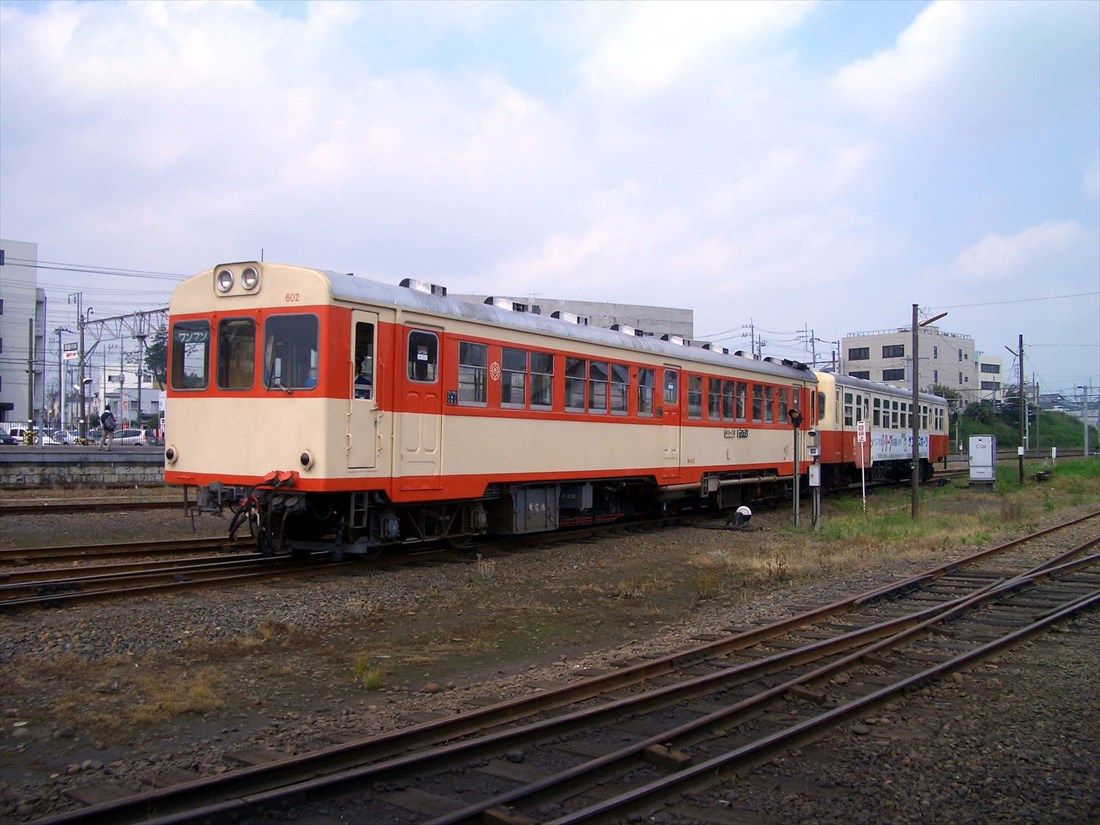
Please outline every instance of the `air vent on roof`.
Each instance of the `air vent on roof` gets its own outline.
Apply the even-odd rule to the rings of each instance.
[[[729,355],[729,349],[723,346],[717,345],[711,342],[704,342],[700,345],[703,349],[719,353],[725,355]]]
[[[434,295],[443,296],[447,296],[447,288],[443,286],[410,278],[406,278],[401,280],[399,285],[412,290]]]
[[[735,356],[742,357],[746,357],[744,351],[742,350],[737,350],[733,353]]]
[[[640,337],[644,335],[643,331],[629,325],[616,323],[611,326],[612,330],[620,332],[627,335],[631,335]]]
[[[679,345],[684,345],[684,341],[683,337],[677,335],[669,334],[663,334],[660,336],[660,340]]]
[[[769,356],[765,356],[763,360],[770,363],[778,363],[777,359],[773,357]]]
[[[550,317],[570,323],[580,325],[589,325],[589,318],[585,316],[580,316],[569,312],[561,311],[553,311]]]
[[[540,314],[540,308],[536,305],[530,305],[523,303],[513,301],[507,298],[491,296],[485,299],[484,303],[504,310],[523,313]]]

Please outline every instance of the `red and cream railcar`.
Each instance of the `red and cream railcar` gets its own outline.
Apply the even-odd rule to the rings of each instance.
[[[912,415],[920,415],[918,435],[922,480],[931,477],[933,462],[943,460],[948,453],[948,411],[946,399],[927,393],[919,394],[919,410],[913,411],[912,393],[906,389],[848,376],[818,372],[816,401],[823,486],[828,487],[840,486],[859,481],[861,465],[870,481],[892,481],[910,478],[912,458]],[[867,439],[862,447],[856,436],[862,422]]]
[[[792,475],[792,440],[788,410],[808,409],[816,376],[803,366],[754,360],[692,346],[444,297],[446,290],[391,286],[343,274],[269,263],[246,262],[218,266],[180,283],[171,300],[166,482],[199,487],[203,509],[233,508],[234,530],[246,521],[264,550],[307,549],[322,541],[339,552],[368,552],[385,544],[413,540],[549,530],[572,520],[610,518],[675,502],[736,506],[743,490]]]

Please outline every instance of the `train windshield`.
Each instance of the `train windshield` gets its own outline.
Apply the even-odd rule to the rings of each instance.
[[[289,391],[296,389],[309,389],[316,386],[318,378],[318,318],[314,315],[274,315],[266,319],[264,333],[264,387]]]
[[[178,322],[173,324],[171,347],[171,385],[174,390],[190,390],[203,389],[207,386],[210,345],[210,325],[206,320]]]

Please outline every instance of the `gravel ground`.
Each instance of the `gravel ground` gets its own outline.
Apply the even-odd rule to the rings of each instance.
[[[759,551],[782,537],[789,515],[765,512],[754,519],[755,532],[742,534],[679,527],[647,533],[626,532],[594,542],[569,542],[494,558],[307,578],[286,577],[273,582],[0,617],[0,708],[0,818],[25,820],[75,804],[63,794],[67,788],[107,780],[135,792],[167,767],[209,774],[230,769],[226,749],[259,746],[286,753],[317,747],[325,735],[368,735],[579,677],[584,671],[686,646],[698,637],[764,623],[896,579],[963,553],[960,548],[931,547],[919,558],[882,556],[856,570],[832,569],[813,579],[764,578],[750,586],[735,581],[713,592],[699,580],[696,560],[720,553]],[[884,740],[843,735],[826,796],[778,795],[790,763],[773,776],[764,768],[748,779],[767,790],[752,800],[795,797],[793,804],[734,804],[721,794],[706,805],[713,817],[738,811],[742,822],[803,820],[802,806],[820,821],[848,821],[875,809],[883,813],[862,821],[906,821],[907,806],[918,805],[920,784],[957,774],[965,787],[977,781],[959,765],[995,765],[999,750],[984,763],[965,757],[968,703],[953,712],[939,707],[954,696],[932,699],[937,718],[950,716],[957,739],[947,753],[936,738],[919,741],[920,760],[912,755],[913,742]],[[1097,714],[1092,682],[1072,681],[1095,669],[1095,622],[1063,638],[1084,638],[1079,647],[1052,645],[1050,672],[1065,678],[1067,695],[1051,693],[1048,721],[1072,707],[1082,742],[1058,751],[1050,741],[1029,740],[1012,751],[1057,759],[1048,774],[1067,801],[1080,776],[1062,764],[1072,757],[1095,779]],[[177,514],[125,513],[5,520],[0,538],[44,544],[132,537],[158,538],[190,533],[190,524]],[[869,808],[866,795],[887,799],[881,776],[864,782],[877,758],[882,776],[909,775],[917,786],[907,789],[894,777],[898,807]],[[1065,802],[1056,818],[1049,803],[1028,821],[1086,821],[1096,782],[1082,804]],[[1026,677],[1037,675],[1023,649],[1004,660]],[[982,708],[979,733],[1008,713]],[[200,528],[218,536],[225,524],[208,518]],[[369,671],[379,674],[380,688],[367,690],[363,676]],[[1023,787],[1007,772],[998,788]],[[1072,514],[1062,510],[1047,521],[1063,521]],[[1015,683],[1005,697],[1026,695]],[[926,790],[932,807],[940,797]],[[821,772],[813,759],[805,770]]]

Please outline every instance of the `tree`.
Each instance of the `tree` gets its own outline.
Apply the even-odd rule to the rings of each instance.
[[[153,376],[154,381],[163,388],[167,380],[167,357],[168,353],[167,342],[167,331],[166,327],[161,327],[154,335],[151,341],[146,345],[145,354],[146,367]]]

